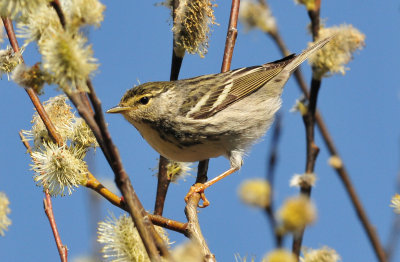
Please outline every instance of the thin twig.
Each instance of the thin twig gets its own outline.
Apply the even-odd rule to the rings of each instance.
[[[223,60],[221,68],[221,73],[225,72],[230,70],[231,63],[234,49],[237,37],[237,32],[238,34],[237,27],[238,17],[240,4],[240,0],[232,0],[230,16],[229,24],[228,27],[224,53]]]
[[[54,142],[60,145],[63,143],[61,137],[57,132],[54,126],[46,112],[37,95],[33,88],[29,87],[26,87],[25,90],[30,98],[35,108],[47,129],[50,137],[54,140]],[[45,195],[44,204],[45,212],[48,218],[50,223],[59,253],[61,261],[66,262],[67,260],[67,249],[62,243],[58,232],[57,227],[52,209],[51,199],[47,189],[45,191]],[[11,45],[15,53],[19,52],[19,47],[18,42],[16,38],[11,19],[7,18],[2,18],[3,23],[5,28]],[[32,153],[31,147],[22,134],[20,132],[21,139],[24,145],[27,149],[30,154]],[[24,60],[21,54],[22,63],[24,63]]]
[[[49,135],[57,144],[62,145],[62,139],[56,130],[55,127],[45,111],[45,110],[36,93],[33,88],[27,87],[25,89],[35,108],[47,129],[49,133]],[[11,19],[7,18],[2,18],[4,26],[6,30],[9,41],[15,53],[19,53],[19,47],[18,42],[16,38]],[[24,62],[22,55],[21,56],[22,61]]]
[[[268,156],[267,177],[270,187],[271,192],[270,195],[270,203],[265,209],[270,225],[272,234],[273,234],[275,242],[277,248],[281,247],[282,243],[282,236],[276,232],[277,224],[275,216],[274,201],[274,182],[276,166],[277,161],[278,157],[278,147],[280,139],[281,131],[281,115],[282,114],[278,113],[275,120],[270,149]]]
[[[94,109],[94,118],[100,130],[104,145],[105,150],[102,151],[108,153],[108,161],[115,175],[115,181],[123,196],[128,207],[128,210],[145,246],[151,260],[160,260],[155,244],[158,243],[159,236],[154,234],[155,230],[152,229],[152,224],[145,211],[133,188],[130,180],[124,168],[118,151],[112,140],[102,112],[101,103],[96,94],[90,80],[86,81],[90,91],[89,98]],[[166,253],[168,257],[165,245],[157,247],[162,250],[162,253]],[[81,116],[87,121],[84,115]]]
[[[313,173],[316,161],[319,151],[319,147],[315,143],[315,136],[314,132],[315,120],[315,113],[318,95],[319,90],[321,85],[321,81],[315,79],[313,74],[311,86],[310,98],[306,114],[302,116],[306,132],[306,162],[305,173],[308,174]],[[304,228],[294,235],[293,240],[292,252],[299,258],[305,228]],[[309,198],[311,194],[312,186],[303,182],[300,186],[300,194]]]
[[[113,169],[120,182],[116,184],[123,187],[122,192],[127,202],[129,209],[131,215],[142,239],[150,258],[159,261],[159,256],[155,244],[156,239],[160,236],[154,236],[154,233],[149,233],[144,224],[151,226],[150,219],[142,218],[146,213],[144,209],[141,205],[130,183],[129,179],[123,169]],[[33,89],[28,87],[26,90],[41,118],[54,141],[61,146],[62,143],[62,139],[56,131],[44,109],[37,95]],[[11,46],[12,45],[14,52],[19,52],[19,47],[16,39],[11,20],[7,18],[2,18]],[[122,165],[118,154],[115,154],[116,150],[114,145],[112,152],[116,158],[111,167],[122,167]],[[105,122],[103,120],[101,127],[106,127],[106,134],[108,131]],[[164,251],[166,251],[166,247],[159,247]],[[106,145],[113,147],[112,142]],[[107,142],[111,141],[110,135],[108,138]],[[149,221],[148,223],[143,222],[144,220]],[[96,106],[100,106],[99,102]],[[151,230],[151,232],[155,232],[155,230]],[[96,101],[98,100],[96,96]],[[100,112],[101,116],[102,112]]]
[[[166,197],[171,180],[168,176],[167,171],[167,166],[169,162],[169,160],[164,157],[160,155],[158,172],[157,187],[155,203],[154,212],[155,215],[160,215],[160,217],[163,213]]]
[[[311,22],[311,30],[313,38],[313,42],[314,41],[318,38],[320,26],[320,12],[321,0],[315,0],[315,8],[312,10],[308,10],[308,14],[310,18]]]
[[[187,225],[187,223],[183,223],[178,221],[169,219],[161,216],[149,214],[148,215],[151,220],[153,224],[172,230],[176,232],[182,233],[183,235],[188,236]]]
[[[368,218],[351,182],[348,174],[343,164],[340,168],[335,168],[348,193],[353,205],[362,224],[374,249],[376,255],[379,261],[386,261],[385,254],[384,250],[375,231]],[[328,149],[332,156],[339,156],[338,152],[335,147],[332,139],[319,113],[315,111],[314,116],[312,121],[315,123],[316,122],[323,137],[326,145]],[[311,20],[311,24],[313,39],[314,40],[318,37],[318,33],[320,25],[320,20],[319,16],[320,10],[320,0],[317,0],[315,9],[308,12],[309,16]],[[309,98],[310,103],[312,94],[308,95],[307,88],[304,81],[301,76],[300,72],[295,72],[296,79],[304,94]],[[314,149],[315,144],[311,144],[311,150],[315,150]],[[311,93],[313,92],[311,86]],[[295,242],[293,246],[295,249]],[[301,239],[300,244],[301,246]],[[313,79],[314,82],[314,76]]]
[[[68,258],[68,251],[67,247],[63,245],[58,231],[52,207],[52,204],[50,194],[49,195],[47,188],[45,191],[45,197],[43,201],[44,205],[44,210],[48,218],[54,237],[59,254],[62,262],[66,262],[68,261],[67,256]]]
[[[21,130],[19,133],[19,134],[21,141],[27,150],[30,155],[32,154],[32,150],[28,140],[25,137],[22,132]]]
[[[123,197],[118,196],[113,193],[105,187],[88,171],[88,179],[85,184],[86,187],[93,190],[102,196],[112,204],[126,211],[128,211]],[[158,215],[154,215],[148,214],[149,217],[153,224],[175,231],[186,235],[186,223],[184,223],[169,219]]]
[[[60,23],[65,30],[66,25],[66,21],[65,16],[62,10],[61,5],[59,1],[60,0],[54,0],[50,2],[50,4],[54,9],[56,11],[57,15],[59,18]]]
[[[53,212],[51,198],[47,188],[46,190],[45,188],[45,197],[43,200],[44,206],[44,210],[49,221],[53,234],[59,254],[62,262],[67,262],[68,255],[68,251],[67,247],[62,244],[61,238],[57,228],[57,226]],[[32,155],[32,149],[28,141],[23,134],[21,130],[19,133],[20,139],[30,155]]]
[[[198,219],[198,213],[197,209],[200,199],[200,194],[192,194],[189,199],[185,208],[185,213],[188,220],[187,230],[189,238],[197,244],[198,244],[201,253],[204,259],[203,260],[207,262],[216,262],[215,257],[210,251],[201,231],[200,226]]]
[[[165,201],[168,190],[171,180],[167,173],[167,166],[169,163],[168,159],[160,155],[159,162],[158,177],[157,184],[157,188],[154,212],[155,215],[162,215],[165,203]],[[175,48],[176,44],[176,40],[173,36],[172,54],[170,76],[170,81],[174,81],[178,79],[181,67],[185,52],[183,50],[183,55],[178,55]],[[172,13],[174,25],[175,27],[175,12],[179,5],[179,0],[172,0]]]
[[[305,174],[313,173],[317,157],[319,152],[319,148],[315,142],[315,115],[317,103],[318,94],[320,89],[321,84],[321,80],[315,77],[314,72],[312,77],[309,100],[308,103],[307,112],[303,116],[303,120],[305,128],[306,142],[306,159]],[[318,37],[319,27],[320,0],[315,0],[315,9],[308,11],[311,21],[312,34],[314,40]],[[294,234],[293,238],[292,251],[298,259],[300,254],[303,237],[305,229],[304,227],[300,232]],[[309,198],[311,194],[311,185],[304,183],[300,184],[300,194]]]
[[[335,168],[340,180],[341,180],[355,210],[357,215],[360,220],[362,225],[377,256],[380,257],[380,261],[384,261],[384,250],[376,233],[374,228],[369,220],[366,212],[359,198],[351,181],[350,176],[342,160],[342,166],[339,168]],[[328,150],[331,156],[336,156],[340,158],[340,154],[336,147],[332,137],[318,109],[315,114],[315,120],[319,131],[323,139],[324,143]],[[305,96],[309,99],[310,96],[307,85],[301,72],[299,67],[294,73],[295,79],[298,85]],[[279,34],[277,34],[278,38],[277,38],[272,35],[271,36],[275,41],[283,55],[286,55],[290,53],[281,38]]]

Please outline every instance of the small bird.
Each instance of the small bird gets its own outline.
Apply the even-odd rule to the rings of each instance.
[[[293,54],[279,60],[258,66],[241,68],[223,73],[213,74],[175,81],[151,82],[139,85],[127,91],[117,106],[110,109],[106,113],[121,113],[140,133],[145,140],[160,154],[168,159],[180,162],[194,162],[217,157],[222,155],[229,159],[231,168],[219,176],[203,184],[194,184],[185,199],[195,192],[200,192],[203,200],[203,208],[209,204],[204,195],[204,189],[219,180],[238,170],[242,166],[244,153],[266,133],[273,121],[275,114],[281,105],[281,95],[284,86],[293,71],[314,52],[321,48],[331,40],[332,36],[315,43],[298,55]]]

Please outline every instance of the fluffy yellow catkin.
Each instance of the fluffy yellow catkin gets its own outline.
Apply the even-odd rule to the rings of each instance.
[[[117,218],[112,214],[103,222],[99,222],[98,227],[98,242],[104,245],[101,251],[103,253],[103,257],[109,261],[131,261],[150,262],[145,248],[138,232],[131,218],[125,214]],[[154,227],[161,237],[168,246],[171,244],[165,230],[160,227]]]
[[[400,196],[399,194],[395,194],[392,198],[391,200],[391,204],[390,206],[394,208],[394,212],[398,214],[400,214]]]
[[[320,28],[318,38],[316,41],[318,41],[332,35],[336,36],[323,48],[311,55],[308,61],[312,65],[315,79],[319,79],[340,73],[345,75],[345,71],[349,69],[345,66],[353,59],[353,53],[357,50],[362,49],[364,45],[365,35],[351,25],[344,24],[339,26]]]
[[[8,217],[8,215],[11,211],[9,207],[9,205],[10,203],[8,198],[5,193],[1,192],[0,193],[0,236],[4,236],[5,234],[5,232],[11,224],[11,220]]]
[[[314,206],[308,198],[304,196],[297,196],[299,197],[294,197],[287,199],[281,208],[279,209],[278,214],[280,221],[281,221],[283,230],[287,232],[295,232],[314,222],[316,218],[316,210]]]
[[[216,24],[213,7],[211,0],[196,0],[192,1],[186,0],[181,0],[178,7],[175,12],[174,26],[172,30],[174,34],[174,47],[175,51],[178,55],[183,57],[185,51],[192,54],[197,53],[202,57],[207,53],[209,35],[210,33],[210,25]]]
[[[240,187],[238,191],[239,196],[242,201],[247,204],[250,205],[262,208],[268,207],[270,203],[271,193],[271,189],[269,184],[266,180],[262,179],[250,179],[243,182]]]
[[[32,153],[32,162],[33,160],[32,168],[35,172],[34,179],[37,183],[37,185],[49,190],[50,195],[55,196],[59,195],[64,196],[66,190],[70,196],[75,188],[86,183],[87,168],[86,163],[81,159],[84,154],[83,149],[76,147],[59,146],[51,142],[44,144],[44,147]]]
[[[319,249],[303,248],[302,249],[303,257],[300,257],[300,262],[336,262],[341,261],[340,257],[334,249],[325,246]]]
[[[262,262],[297,262],[297,260],[293,253],[285,249],[281,249],[276,249],[268,253],[262,260]]]
[[[276,25],[276,21],[272,14],[270,9],[269,9],[268,5],[264,4],[256,3],[252,1],[243,1],[240,6],[239,17],[240,22],[244,25],[246,30],[256,29],[256,28],[264,32],[269,33],[276,33],[277,29]]]

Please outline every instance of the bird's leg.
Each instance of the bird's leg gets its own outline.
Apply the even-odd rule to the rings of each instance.
[[[204,190],[220,180],[228,176],[238,170],[240,168],[230,168],[230,169],[219,175],[211,180],[210,180],[203,184],[204,183],[197,183],[192,186],[191,186],[190,190],[186,196],[185,197],[185,202],[187,202],[190,196],[195,193],[200,193],[201,198],[203,201],[203,205],[202,205],[197,206],[201,208],[207,207],[210,203],[205,196]]]

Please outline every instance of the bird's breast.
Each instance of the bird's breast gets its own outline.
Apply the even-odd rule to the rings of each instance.
[[[166,123],[154,123],[143,121],[134,123],[134,125],[146,141],[159,153],[168,159],[180,162],[194,162],[223,155],[227,155],[223,141],[219,141],[217,137],[208,137],[188,132],[177,131]]]

